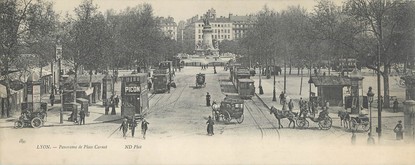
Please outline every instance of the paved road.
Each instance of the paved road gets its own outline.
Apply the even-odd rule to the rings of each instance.
[[[168,93],[155,95],[150,101],[150,108],[147,119],[150,124],[148,134],[145,140],[140,136],[131,137],[130,130],[127,139],[122,138],[121,132],[117,130],[120,125],[120,121],[82,126],[46,127],[38,129],[27,128],[23,129],[14,129],[6,128],[0,129],[1,153],[8,152],[16,153],[25,152],[25,157],[36,157],[58,163],[76,164],[81,160],[95,163],[118,164],[123,161],[139,164],[153,163],[158,164],[210,164],[271,163],[298,163],[303,164],[322,163],[331,164],[340,160],[348,160],[347,162],[369,164],[382,162],[388,164],[402,161],[399,156],[414,152],[414,147],[407,147],[402,143],[396,142],[389,138],[386,146],[366,147],[366,133],[357,133],[357,146],[350,146],[350,140],[351,134],[334,123],[334,127],[329,130],[320,130],[315,123],[310,122],[311,129],[306,130],[286,128],[289,120],[281,119],[284,129],[275,129],[278,123],[274,116],[270,114],[266,107],[260,104],[257,99],[244,101],[249,108],[245,109],[244,121],[239,125],[234,119],[230,124],[220,121],[215,123],[215,136],[206,136],[206,121],[211,112],[211,108],[206,106],[205,99],[206,92],[210,93],[212,100],[221,100],[225,97],[219,81],[229,74],[217,67],[218,74],[213,74],[213,67],[203,71],[198,67],[187,67],[181,72],[177,72],[175,79],[177,86]],[[203,88],[195,88],[195,77],[196,73],[205,73],[207,86]],[[3,160],[13,161],[26,164],[31,162],[27,159],[17,159],[11,155],[7,155]],[[42,149],[42,145],[50,145],[51,149]],[[73,146],[79,146],[83,149],[67,149]],[[136,129],[136,134],[140,135],[140,125]],[[377,155],[381,155],[388,159],[377,159]],[[54,157],[46,158],[49,154],[55,155]],[[389,152],[399,149],[399,153]],[[133,149],[127,149],[130,144]],[[84,149],[89,147],[93,145],[92,149]],[[407,161],[414,160],[412,156]],[[206,160],[204,163],[199,160]]]

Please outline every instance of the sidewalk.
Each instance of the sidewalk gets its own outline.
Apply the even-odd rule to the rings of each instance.
[[[265,94],[259,95],[259,88],[258,90],[259,83],[259,79],[258,75],[250,78],[255,81],[255,93],[269,108],[273,106],[278,109],[282,109],[282,105],[280,103],[279,95],[283,89],[284,83],[282,75],[276,76],[276,101],[272,101],[273,95],[273,77],[267,80],[265,76],[261,76],[261,83],[264,93]],[[300,89],[301,76],[295,76],[291,75],[289,78],[287,75],[287,84],[286,88],[287,94],[287,101],[292,99],[294,103],[294,107],[293,112],[299,112],[299,105],[298,103],[301,98],[307,102],[309,97],[309,92],[308,77],[303,77],[302,84],[302,91],[299,95]],[[344,110],[344,107],[334,106],[330,106],[329,111],[329,116],[334,119],[340,118],[337,115],[338,111]],[[403,117],[403,112],[394,113],[389,111],[391,109],[383,109],[382,118],[393,117]],[[376,107],[372,107],[372,118],[377,118],[378,112]],[[318,110],[321,111],[321,109]]]
[[[105,115],[105,110],[101,103],[98,103],[88,107],[89,114],[90,115],[85,117],[85,125],[95,124],[116,121],[122,119],[121,114],[121,108],[116,108],[116,115]],[[43,126],[42,127],[65,126],[71,126],[78,125],[71,121],[67,121],[71,113],[70,111],[64,111],[63,114],[63,122],[61,125],[60,120],[60,110],[61,106],[60,104],[56,104],[52,107],[48,107],[48,111],[46,121],[45,121]],[[13,128],[14,126],[14,122],[18,120],[19,116],[20,115],[16,115],[10,118],[4,118],[0,119],[0,128]],[[79,114],[78,116],[78,121],[79,119]],[[50,106],[50,104],[47,105]]]

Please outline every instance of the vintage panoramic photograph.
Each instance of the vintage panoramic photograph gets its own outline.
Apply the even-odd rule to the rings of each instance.
[[[0,0],[0,165],[157,164],[331,164],[414,164],[415,157],[415,0]]]

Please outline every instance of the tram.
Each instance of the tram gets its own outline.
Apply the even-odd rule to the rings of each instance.
[[[136,74],[132,74],[121,76],[121,98],[122,102],[121,109],[121,116],[131,117],[134,116],[142,116],[146,114],[149,108],[149,104],[147,82],[147,73],[138,73]]]

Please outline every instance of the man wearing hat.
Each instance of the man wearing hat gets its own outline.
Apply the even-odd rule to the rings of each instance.
[[[400,120],[399,120],[397,125],[395,126],[394,131],[396,134],[396,140],[402,140],[403,138],[403,127],[401,123],[403,122]]]
[[[145,138],[146,132],[148,128],[148,124],[149,124],[144,118],[141,124],[141,126],[143,137],[144,140]]]
[[[119,129],[120,130],[122,130],[124,139],[126,138],[128,129],[128,125],[127,118],[124,118],[122,123]]]

